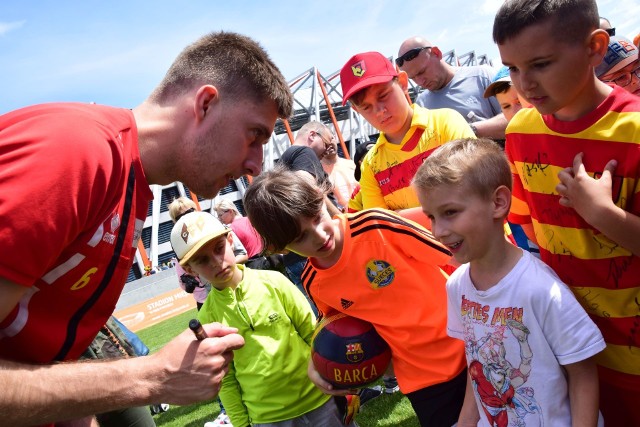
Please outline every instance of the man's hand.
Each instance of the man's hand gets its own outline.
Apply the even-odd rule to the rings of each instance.
[[[574,159],[572,167],[566,168],[557,175],[561,182],[556,186],[556,190],[561,196],[559,203],[563,206],[575,209],[578,214],[590,224],[593,225],[593,221],[597,219],[599,215],[607,210],[613,204],[612,197],[612,174],[617,166],[617,160],[610,160],[606,165],[601,177],[598,179],[591,178],[587,173],[583,163],[583,153],[578,153]]]
[[[157,390],[156,401],[160,401],[173,404],[184,405],[213,398],[218,394],[223,379],[233,358],[232,350],[240,348],[244,345],[244,338],[237,334],[237,329],[221,325],[217,323],[203,325],[209,338],[198,341],[191,330],[186,330],[171,341],[157,353],[149,357],[158,368],[157,374],[161,383]]]

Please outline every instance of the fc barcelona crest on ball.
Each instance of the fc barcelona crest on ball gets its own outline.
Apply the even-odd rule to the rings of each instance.
[[[346,357],[350,362],[355,363],[360,362],[364,357],[364,352],[362,348],[362,344],[358,342],[354,343],[350,343],[346,345]]]
[[[371,323],[340,313],[331,312],[327,314],[318,326],[312,340],[312,360],[319,374],[336,388],[358,388],[374,381],[383,375],[391,360],[391,351],[388,345],[377,332]]]

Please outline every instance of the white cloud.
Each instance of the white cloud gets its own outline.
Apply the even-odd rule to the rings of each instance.
[[[26,22],[25,20],[21,20],[23,21],[11,22],[0,22],[0,36],[2,36],[11,31],[14,30],[21,28]]]

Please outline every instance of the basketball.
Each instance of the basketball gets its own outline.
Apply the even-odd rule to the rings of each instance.
[[[391,351],[388,345],[376,331],[371,323],[340,313],[334,313],[324,318],[317,327],[312,340],[311,352],[314,365],[319,374],[336,388],[345,389],[360,388],[378,379],[383,375],[391,360]]]

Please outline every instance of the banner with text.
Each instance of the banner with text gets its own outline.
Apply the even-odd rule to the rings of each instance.
[[[192,295],[179,288],[177,288],[131,306],[117,311],[113,314],[131,330],[135,332],[153,325],[174,316],[196,308],[196,302]]]

